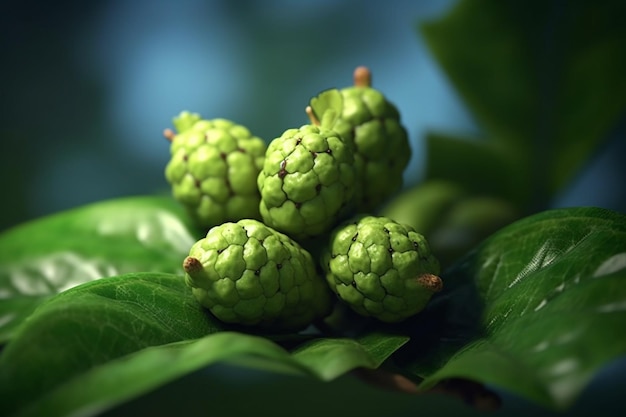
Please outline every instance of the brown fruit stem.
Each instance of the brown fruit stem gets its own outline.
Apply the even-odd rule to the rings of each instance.
[[[308,114],[309,119],[313,125],[318,126],[320,125],[320,121],[319,120],[314,113],[314,112],[311,106],[307,106],[305,109],[307,116]]]
[[[201,261],[196,258],[189,256],[188,256],[184,259],[183,264],[183,268],[188,275],[193,275],[198,272],[202,270],[203,268]]]
[[[489,412],[498,410],[502,405],[501,399],[496,392],[491,391],[482,384],[478,382],[459,378],[451,378],[441,381],[428,391],[432,393],[439,393],[456,397],[461,400],[466,404],[473,407],[478,410],[484,412]]]
[[[422,275],[417,278],[418,282],[425,288],[430,290],[433,292],[438,292],[442,290],[443,286],[443,282],[439,276],[432,274],[427,273]]]
[[[171,129],[168,128],[163,130],[163,135],[168,141],[172,142],[175,136],[176,136],[175,132]]]
[[[413,394],[417,394],[421,392],[417,384],[401,374],[388,371],[379,368],[375,369],[359,368],[355,368],[352,372],[353,375],[367,383],[377,387],[393,391],[396,391]]]
[[[359,66],[354,70],[353,77],[354,86],[361,87],[371,87],[371,72],[367,67],[363,66]]]
[[[399,373],[378,368],[376,369],[356,368],[351,373],[361,380],[373,386],[393,391],[416,395],[435,394],[439,394],[448,395],[459,399],[468,405],[482,412],[495,411],[501,407],[501,400],[499,396],[478,382],[456,378],[445,380],[440,382],[430,389],[425,390],[420,388],[416,382]]]

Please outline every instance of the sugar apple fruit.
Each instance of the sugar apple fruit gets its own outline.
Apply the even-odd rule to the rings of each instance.
[[[442,289],[442,281],[439,277],[439,262],[431,252],[427,240],[412,228],[382,216],[359,215],[338,225],[330,234],[328,244],[321,255],[322,266],[328,283],[333,292],[356,312],[364,316],[373,317],[384,322],[399,322],[420,312],[427,304],[433,294]]]
[[[352,214],[355,177],[355,170],[352,146],[334,131],[317,126],[307,124],[297,128],[288,129],[280,136],[269,143],[265,156],[263,168],[258,176],[258,187],[261,193],[260,212],[264,223],[296,239],[302,239],[320,236],[341,220]]]
[[[354,72],[354,86],[338,89],[329,89],[312,98],[307,109],[311,122],[333,130],[353,144],[355,151],[354,155],[358,181],[355,198],[357,211],[365,213],[374,211],[391,196],[400,190],[403,184],[403,173],[411,158],[411,149],[407,131],[402,123],[399,111],[381,92],[371,86],[371,72],[365,67],[357,67]]]
[[[316,263],[309,253],[289,237],[254,219],[243,219],[236,222],[228,222],[211,228],[204,237],[193,245],[183,263],[186,281],[196,299],[222,322],[244,325],[277,332],[299,330],[330,313],[332,295],[322,276],[318,272]]]
[[[210,120],[204,120],[196,113],[183,112],[173,120],[178,133],[168,130],[163,133],[171,142],[170,148],[171,158],[165,169],[165,177],[172,187],[173,196],[184,205],[197,224],[207,229],[227,221],[235,221],[245,218],[260,218],[259,208],[260,194],[256,184],[256,179],[262,167],[266,148],[266,143],[243,126],[226,119],[218,118]]]

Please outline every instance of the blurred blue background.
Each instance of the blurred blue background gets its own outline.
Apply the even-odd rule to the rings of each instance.
[[[440,16],[453,6],[456,0],[394,1],[385,4],[372,1],[219,1],[114,0],[45,2],[8,0],[0,3],[2,94],[0,176],[3,190],[0,229],[49,213],[106,198],[168,191],[163,171],[169,157],[169,145],[160,133],[182,109],[198,112],[206,118],[225,117],[249,127],[252,132],[268,141],[288,129],[308,122],[304,109],[310,97],[327,88],[349,86],[354,67],[365,64],[373,71],[373,82],[400,110],[411,139],[414,155],[405,177],[407,185],[420,180],[424,158],[424,134],[430,130],[470,133],[478,131],[476,124],[426,48],[417,28],[417,22]],[[595,205],[624,210],[623,178],[615,174],[625,149],[622,128],[586,172],[559,199],[555,205]]]

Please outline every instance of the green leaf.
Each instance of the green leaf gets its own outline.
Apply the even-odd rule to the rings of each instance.
[[[199,235],[187,219],[182,208],[171,198],[146,196],[125,198],[96,203],[45,217],[9,229],[0,235],[0,292],[2,300],[0,307],[0,344],[9,340],[16,328],[42,301],[59,292],[85,282],[104,277],[139,271],[182,272],[182,261]]]
[[[351,373],[327,382],[319,379],[320,372],[303,363],[304,356],[290,356],[288,352],[266,339],[235,332],[220,332],[200,339],[147,348],[132,354],[95,367],[22,409],[14,417],[44,416],[48,417],[108,415],[225,415],[230,416],[249,415],[252,403],[257,415],[293,416],[296,409],[298,416],[339,415],[352,416],[409,415],[417,409],[437,410],[436,416],[467,415],[469,409],[463,404],[438,395],[413,396],[381,389],[364,383]],[[336,356],[333,349],[326,349],[331,357],[343,356],[352,360],[340,347]],[[243,358],[253,362],[256,369],[242,369]],[[269,365],[272,373],[265,373],[263,363]],[[275,364],[281,364],[280,374],[276,374]],[[225,366],[206,368],[219,363]],[[360,356],[362,349],[357,348],[356,352]]]
[[[472,139],[432,132],[426,135],[428,154],[425,170],[425,177],[440,180],[445,180],[453,182],[463,189],[476,195],[488,195],[504,199],[513,203],[518,207],[523,207],[530,198],[530,192],[525,163],[526,159],[521,157],[520,153],[498,142]]]
[[[338,117],[342,114],[343,108],[343,98],[341,92],[337,89],[329,89],[322,92],[310,100],[310,105],[316,118],[317,118],[322,126],[333,126],[336,119]]]
[[[467,191],[462,188],[457,182],[444,180],[427,180],[403,190],[382,207],[378,214],[389,217],[400,223],[409,224],[422,234],[429,236],[438,226],[442,213],[444,213],[468,195]]]
[[[418,342],[409,344],[399,352],[398,359],[417,375],[425,378],[421,386],[427,388],[444,379],[458,377],[494,385],[547,407],[563,409],[570,405],[599,370],[610,361],[626,354],[626,339],[622,336],[626,324],[626,215],[598,208],[572,208],[547,211],[518,221],[496,233],[443,275],[445,289],[433,299],[431,304],[411,331],[415,335],[427,335]]]
[[[15,415],[20,417],[45,415],[49,417],[73,415],[97,415],[118,404],[146,393],[173,380],[214,363],[233,361],[239,363],[248,359],[255,362],[257,368],[263,368],[260,362],[264,361],[271,367],[274,363],[281,364],[280,371],[286,374],[311,376],[310,371],[292,359],[284,349],[267,339],[260,337],[225,331],[194,340],[180,342],[146,348],[126,356],[103,363],[88,370],[62,384],[26,405]]]
[[[427,238],[433,253],[440,262],[442,269],[446,268],[494,232],[518,219],[520,215],[513,205],[504,199],[480,194],[473,194],[460,186],[458,182],[439,180],[427,180],[403,191],[385,205],[379,214],[393,219],[398,222],[410,225]]]
[[[567,1],[535,1],[462,0],[442,19],[420,23],[419,29],[429,48],[491,141],[497,141],[513,147],[524,160],[528,179],[535,188],[533,196],[536,207],[544,203],[571,179],[623,117],[626,111],[626,83],[622,82],[626,69],[626,52],[623,41],[626,37],[626,27],[621,20],[626,10],[626,3],[619,0],[592,2],[581,0]]]
[[[296,343],[294,338],[281,338],[289,345],[295,345],[293,352],[266,337],[229,331],[204,310],[196,301],[182,276],[169,274],[133,273],[86,283],[56,295],[38,307],[7,345],[0,359],[0,397],[6,399],[0,406],[0,415],[75,415],[90,415],[145,393],[188,373],[213,363],[221,362],[283,374],[305,375],[324,381],[332,380],[358,367],[376,368],[408,340],[408,336],[370,333],[355,339],[322,338]]]
[[[394,352],[407,342],[409,338],[404,335],[394,335],[382,333],[368,333],[357,339],[345,338],[337,338],[333,339],[319,338],[305,343],[293,351],[293,356],[296,361],[305,365],[322,380],[329,381],[345,373],[358,367],[373,369],[377,368]]]
[[[182,276],[170,274],[146,273],[136,273],[101,279],[86,283],[59,294],[39,306],[17,331],[14,339],[7,344],[0,358],[0,395],[3,399],[0,409],[0,415],[6,415],[36,400],[54,389],[98,365],[147,347],[202,337],[223,329],[196,301]]]

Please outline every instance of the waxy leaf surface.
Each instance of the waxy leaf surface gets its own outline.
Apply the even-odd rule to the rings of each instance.
[[[0,395],[3,399],[0,409],[0,415],[35,416],[93,415],[148,392],[189,373],[218,362],[280,374],[307,376],[319,381],[333,380],[358,367],[375,369],[408,340],[408,336],[371,333],[355,339],[341,338],[316,338],[312,336],[284,335],[266,337],[235,331],[222,325],[198,304],[181,275],[152,273],[132,273],[85,283],[55,296],[40,305],[18,330],[0,357]]]
[[[494,234],[444,274],[444,291],[436,295],[428,309],[411,330],[415,336],[415,343],[409,342],[399,353],[399,357],[412,372],[424,378],[422,387],[429,387],[442,380],[455,377],[469,379],[496,386],[547,407],[562,409],[570,405],[599,370],[611,361],[626,354],[626,339],[622,336],[626,325],[626,216],[616,212],[598,208],[573,208],[547,211],[518,221]]]
[[[152,271],[176,273],[182,273],[182,262],[192,244],[202,236],[189,222],[184,212],[172,198],[144,196],[124,198],[95,203],[28,222],[3,232],[0,236],[0,344],[9,340],[15,329],[42,301],[57,293],[88,281],[131,272]]]

